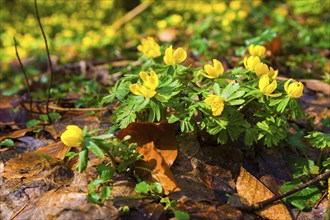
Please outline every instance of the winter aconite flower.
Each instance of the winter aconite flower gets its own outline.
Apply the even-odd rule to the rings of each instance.
[[[261,62],[259,57],[257,56],[251,56],[249,57],[245,57],[244,60],[244,64],[245,68],[249,70],[254,71],[255,66]]]
[[[213,66],[209,64],[204,65],[204,69],[206,72],[207,73],[201,72],[201,73],[204,77],[211,78],[209,79],[217,78],[223,75],[224,71],[224,70],[223,66],[221,62],[215,59],[213,59]]]
[[[155,58],[161,55],[160,48],[160,47],[152,37],[148,37],[146,38],[141,40],[141,45],[138,45],[137,49],[141,52],[146,56],[150,58]]]
[[[78,126],[74,125],[69,125],[66,127],[66,131],[63,132],[60,138],[61,138],[62,141],[66,146],[73,147],[79,146],[82,143],[83,139],[83,131]]]
[[[252,44],[252,45],[249,46],[249,49],[248,49],[251,56],[256,56],[261,57],[265,56],[266,52],[266,48],[264,46],[256,45],[256,46]]]
[[[272,67],[268,67],[267,64],[261,62],[259,63],[254,66],[254,70],[256,74],[258,77],[259,78],[264,75],[268,75],[270,78],[274,79],[276,78],[278,74],[278,70],[274,70]]]
[[[211,94],[205,99],[205,103],[211,107],[212,113],[213,116],[217,116],[221,115],[222,112],[224,108],[224,101],[222,97],[220,96],[215,95]]]
[[[270,79],[268,75],[263,75],[259,80],[259,88],[262,93],[267,96],[276,97],[281,96],[281,93],[276,94],[272,94],[277,87],[277,82],[274,78],[270,84]]]
[[[294,82],[290,84],[290,82],[294,79],[288,79],[284,85],[284,88],[287,93],[289,97],[296,98],[297,98],[301,97],[303,93],[304,85],[300,82]]]
[[[152,70],[151,70],[149,76],[146,72],[142,71],[139,73],[140,77],[143,81],[144,82],[143,85],[138,84],[136,83],[129,86],[131,87],[129,87],[132,93],[136,95],[142,95],[146,98],[152,98],[156,93],[155,89],[157,88],[158,84],[158,77],[156,73]]]
[[[163,59],[165,64],[170,65],[182,63],[187,57],[187,55],[186,51],[182,48],[181,47],[177,48],[174,52],[172,46],[169,46],[165,51],[165,55]]]

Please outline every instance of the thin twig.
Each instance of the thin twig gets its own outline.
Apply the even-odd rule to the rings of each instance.
[[[30,88],[29,80],[23,65],[19,56],[18,50],[17,47],[17,42],[14,36],[13,40],[14,38],[15,49],[16,55],[19,62],[20,66],[25,78],[26,84],[26,88],[28,93],[29,99],[30,116],[32,119],[32,97],[31,93]]]
[[[251,212],[253,211],[257,211],[266,207],[270,205],[275,202],[275,201],[280,200],[293,194],[313,184],[326,178],[329,178],[330,176],[330,171],[324,173],[319,175],[315,178],[294,188],[290,190],[283,194],[278,195],[271,198],[254,204],[249,206],[244,206],[244,205],[236,207],[235,208],[239,209],[239,210]]]
[[[154,2],[152,1],[147,1],[142,3],[130,11],[126,14],[120,19],[115,22],[112,26],[112,27],[115,31],[117,30],[123,25],[145,10],[146,9]]]
[[[35,0],[35,9],[38,22],[43,36],[46,48],[49,65],[50,71],[50,79],[47,92],[47,93],[46,112],[49,124],[50,122],[50,125],[52,121],[49,115],[49,107],[50,91],[52,86],[53,78],[53,71],[52,64],[49,51],[46,35],[45,36],[44,30],[42,26],[38,10],[37,4],[37,0]]]
[[[52,106],[49,106],[50,109],[58,111],[102,111],[109,110],[109,108],[103,107],[96,108],[98,107],[92,108],[93,107],[89,108],[65,108],[54,106],[50,105]]]

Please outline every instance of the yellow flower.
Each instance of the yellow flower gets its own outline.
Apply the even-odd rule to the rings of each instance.
[[[68,129],[62,133],[61,137],[60,137],[62,141],[66,146],[73,147],[79,146],[82,143],[83,139],[83,131],[78,126],[74,125],[69,125],[65,128]]]
[[[252,45],[249,46],[249,49],[248,49],[251,56],[256,56],[261,57],[265,56],[266,50],[267,49],[263,46],[257,45],[256,46],[252,44]]]
[[[224,108],[224,101],[222,97],[215,95],[211,94],[210,96],[205,99],[205,103],[211,107],[212,113],[213,116],[217,116],[221,115],[222,112]]]
[[[151,90],[155,90],[158,85],[158,77],[156,73],[152,70],[151,70],[149,76],[146,72],[142,71],[141,71],[139,75],[140,75],[140,77],[143,81],[145,83],[142,85],[149,89]]]
[[[229,5],[230,8],[234,10],[237,10],[241,8],[241,2],[239,1],[231,1]]]
[[[275,79],[270,83],[269,84],[270,79],[268,75],[263,75],[259,80],[259,88],[262,93],[267,96],[276,97],[281,96],[281,93],[276,94],[272,94],[277,87],[277,81]]]
[[[284,85],[284,88],[287,93],[289,97],[296,98],[297,98],[301,97],[303,93],[304,85],[300,82],[294,82],[290,84],[290,82],[294,79],[289,79],[289,81],[288,79]]]
[[[223,75],[224,70],[223,66],[221,62],[215,59],[213,59],[213,66],[209,64],[204,65],[204,69],[206,72],[207,73],[201,72],[201,76],[202,75],[206,77],[211,79],[216,78],[217,78]]]
[[[152,37],[146,37],[148,38],[142,39],[141,44],[142,45],[138,45],[137,49],[141,52],[146,56],[150,58],[154,58],[159,56],[161,55],[160,48],[160,47]]]
[[[163,59],[165,64],[169,65],[182,63],[187,57],[187,55],[186,51],[182,48],[181,47],[177,48],[173,53],[172,45],[165,50],[165,55]]]
[[[144,84],[142,85],[135,83],[136,84],[131,84],[129,88],[130,88],[131,92],[136,95],[141,95],[145,97],[146,98],[152,98],[156,93],[155,89],[157,88],[158,84],[158,77],[156,73],[152,70],[151,70],[149,76],[146,72],[142,71],[139,73],[141,79],[143,80]]]
[[[278,74],[278,70],[274,70],[272,67],[268,67],[267,64],[261,62],[257,64],[256,64],[254,68],[254,70],[256,74],[258,77],[259,78],[264,75],[268,75],[270,78],[274,79],[276,78]]]
[[[255,66],[259,63],[261,62],[259,57],[257,56],[252,56],[248,57],[245,57],[244,60],[244,64],[245,68],[249,70],[254,71]]]

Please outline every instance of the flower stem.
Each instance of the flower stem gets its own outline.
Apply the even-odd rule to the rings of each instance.
[[[240,111],[243,110],[247,105],[255,99],[255,97],[253,97],[247,101],[236,110]]]

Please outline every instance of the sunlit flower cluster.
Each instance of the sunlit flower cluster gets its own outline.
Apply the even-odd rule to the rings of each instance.
[[[278,74],[278,70],[275,70],[271,67],[261,61],[260,57],[265,56],[266,52],[266,48],[262,46],[256,45],[250,45],[248,50],[251,56],[245,57],[243,62],[246,69],[255,72],[255,73],[259,79],[259,89],[264,95],[274,97],[278,97],[282,95],[281,93],[273,94],[277,87],[277,83],[276,78]],[[304,85],[300,82],[289,83],[293,80],[291,78],[285,83],[284,88],[290,98],[298,98],[302,96]]]

